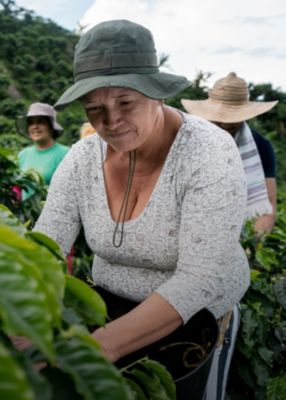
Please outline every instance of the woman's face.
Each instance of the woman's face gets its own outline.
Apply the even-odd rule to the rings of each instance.
[[[82,100],[88,119],[100,136],[104,140],[116,151],[130,151],[139,148],[145,144],[152,141],[152,136],[155,135],[162,111],[162,103],[158,100],[151,99],[134,90],[125,88],[101,88],[93,91],[87,94]]]
[[[44,116],[31,116],[33,117],[28,117],[28,132],[30,139],[36,143],[43,143],[51,140],[52,138],[52,133],[50,124],[48,118]]]

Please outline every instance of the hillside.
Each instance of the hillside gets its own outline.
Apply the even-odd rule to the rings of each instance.
[[[15,120],[18,115],[22,114],[30,103],[37,101],[53,104],[62,92],[70,85],[73,80],[72,64],[74,47],[78,39],[76,35],[59,26],[51,20],[47,20],[34,14],[34,12],[17,7],[14,1],[0,0],[0,27],[1,32],[0,51],[0,134],[7,134],[16,133]],[[70,134],[75,134],[79,124],[78,118],[83,119],[82,113],[77,111],[74,116],[74,112],[62,113],[60,119],[63,125],[69,127]]]
[[[17,134],[15,121],[17,116],[24,113],[28,105],[35,101],[47,102],[53,104],[59,96],[73,82],[73,75],[72,66],[74,47],[78,39],[77,35],[59,26],[51,20],[37,16],[34,12],[17,6],[16,2],[12,0],[0,0],[0,32],[1,36],[0,47],[0,142],[10,146],[22,147],[26,141]],[[270,137],[275,147],[278,158],[278,179],[281,184],[286,182],[286,163],[285,159],[286,147],[286,94],[279,89],[273,88],[271,84],[254,85],[250,83],[249,87],[252,100],[279,100],[279,104],[269,112],[251,121],[252,126]],[[59,121],[65,128],[65,133],[61,139],[62,143],[71,144],[77,140],[79,135],[78,128],[85,119],[83,110],[76,104],[59,113]],[[201,99],[207,97],[207,80],[211,74],[200,72],[190,87],[178,96],[167,101],[168,104],[181,108],[180,97]]]

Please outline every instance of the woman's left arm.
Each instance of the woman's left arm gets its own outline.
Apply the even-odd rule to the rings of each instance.
[[[160,339],[173,331],[182,324],[182,320],[178,312],[158,293],[154,293],[135,308],[123,316],[94,331],[92,335],[101,345],[102,351],[106,358],[113,362],[124,356],[148,345]]]
[[[182,191],[181,219],[178,249],[178,258],[177,267],[174,275],[156,290],[178,311],[185,323],[195,314],[203,308],[208,308],[218,318],[230,311],[243,296],[249,285],[249,268],[247,258],[239,242],[246,208],[246,182],[240,156],[232,138],[214,130],[212,139],[205,144],[198,138],[198,144],[192,155],[194,159],[191,168],[183,168],[191,171],[189,177],[185,180]]]

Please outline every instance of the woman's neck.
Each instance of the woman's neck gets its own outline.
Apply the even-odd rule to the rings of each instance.
[[[38,150],[43,150],[47,149],[51,147],[55,144],[55,142],[52,138],[51,140],[42,142],[37,142],[35,145]]]
[[[153,135],[148,142],[144,144],[141,148],[136,149],[136,165],[134,175],[140,176],[147,175],[151,173],[164,163],[165,160],[179,129],[182,123],[182,117],[178,111],[169,107],[163,106],[163,113],[158,119],[156,128]],[[123,169],[127,169],[129,165],[129,152],[119,153],[115,152],[109,145],[108,147],[106,161],[117,158],[117,165],[121,165]]]

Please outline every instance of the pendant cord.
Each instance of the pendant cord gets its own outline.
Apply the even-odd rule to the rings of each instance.
[[[136,161],[136,150],[129,152],[129,161],[128,180],[123,199],[117,220],[113,236],[113,240],[112,242],[114,247],[119,248],[123,242],[124,226],[126,215],[128,205],[128,201],[131,189],[134,173]],[[116,238],[118,232],[118,230],[120,235],[118,242]],[[121,223],[120,232],[119,227]],[[122,221],[120,222],[121,218],[122,216]]]

